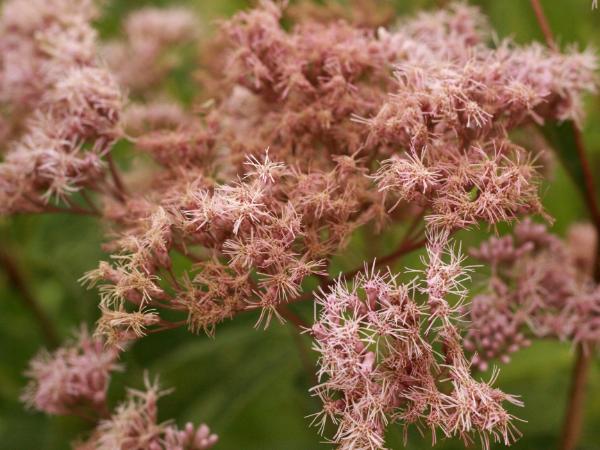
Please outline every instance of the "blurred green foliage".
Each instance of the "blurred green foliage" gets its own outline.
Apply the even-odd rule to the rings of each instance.
[[[254,330],[255,314],[249,313],[219,327],[215,339],[175,330],[143,339],[124,355],[127,372],[116,374],[110,393],[112,400],[120,399],[126,385],[140,387],[144,369],[160,375],[164,386],[176,388],[173,394],[161,400],[161,413],[164,419],[173,417],[178,421],[206,421],[220,436],[219,450],[300,450],[328,448],[308,426],[307,416],[317,411],[318,403],[306,393],[312,380],[303,367],[297,341],[288,327],[275,322],[268,331]],[[0,245],[2,250],[13,255],[31,291],[64,339],[81,321],[92,325],[97,315],[97,293],[81,287],[77,280],[86,271],[93,268],[104,255],[101,250],[103,231],[94,218],[54,216],[22,216],[0,220]],[[23,373],[29,359],[45,343],[38,326],[7,277],[0,272],[0,450],[42,449],[46,450],[63,449],[88,425],[77,419],[46,416],[24,410],[18,398],[25,383]],[[539,342],[515,355],[512,363],[503,367],[498,384],[507,392],[521,394],[526,406],[516,413],[525,421],[520,427],[524,435],[514,449],[547,449],[556,447],[564,408],[573,353],[569,345],[546,341]],[[559,42],[600,48],[600,10],[591,10],[591,0],[544,0],[543,5]],[[196,9],[208,31],[216,20],[248,5],[245,0],[191,0],[178,2],[165,0],[108,1],[105,17],[98,24],[103,37],[118,35],[122,18],[129,11],[146,4],[161,5],[184,4]],[[542,38],[527,0],[482,0],[470,2],[480,4],[500,37],[511,36],[519,43]],[[553,177],[542,189],[544,204],[556,221],[553,228],[562,234],[570,223],[585,219],[586,214],[574,181],[559,167]],[[354,267],[365,259],[389,252],[400,237],[397,229],[375,239],[362,232],[357,236],[347,252],[336,259],[335,271]],[[597,359],[592,366],[586,406],[586,417],[581,449],[600,449],[600,364]],[[600,173],[600,101],[598,97],[588,99],[588,117],[584,129],[585,142],[591,155],[593,174]],[[399,13],[408,13],[438,3],[431,0],[392,0]],[[429,438],[422,438],[412,430],[407,449],[430,448]],[[468,246],[488,234],[488,229],[460,234],[463,245]],[[186,74],[180,72],[173,81],[174,94],[186,96]],[[402,448],[402,430],[397,426],[389,432],[391,448]],[[397,268],[418,266],[418,255],[411,255],[399,263]],[[443,449],[463,449],[461,442],[449,440],[437,445]],[[309,319],[312,313],[311,305],[302,305],[295,310]],[[303,337],[303,346],[311,344]],[[351,8],[352,0],[343,1]]]

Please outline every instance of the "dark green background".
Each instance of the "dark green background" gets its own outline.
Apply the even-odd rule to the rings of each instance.
[[[321,443],[305,416],[318,410],[319,404],[306,393],[310,382],[303,368],[291,329],[275,322],[266,333],[252,328],[256,315],[248,314],[220,327],[214,340],[177,330],[143,339],[123,357],[128,371],[116,375],[109,394],[114,400],[121,397],[125,385],[140,387],[144,368],[161,375],[164,386],[177,388],[161,402],[161,419],[175,418],[181,425],[186,420],[207,422],[221,437],[218,450],[304,450],[330,447]],[[15,256],[28,281],[28,285],[64,338],[81,320],[92,325],[97,316],[97,292],[84,290],[76,280],[87,270],[92,269],[103,255],[100,249],[103,231],[96,221],[90,218],[55,216],[24,216],[0,220],[0,246]],[[44,344],[36,323],[4,275],[0,274],[0,450],[64,449],[87,425],[77,419],[46,416],[24,410],[18,399],[25,382],[22,374],[30,357]],[[569,344],[539,342],[517,354],[512,363],[502,368],[499,383],[504,390],[521,395],[526,406],[517,413],[527,422],[520,426],[524,436],[513,448],[543,450],[556,447],[564,407],[573,352]],[[544,0],[543,4],[559,42],[600,47],[600,10],[591,11],[591,0]],[[512,36],[517,42],[524,43],[542,38],[527,0],[490,0],[470,2],[481,6],[500,36]],[[228,15],[248,4],[242,0],[138,1],[112,0],[99,26],[104,37],[119,33],[121,20],[126,12],[145,4],[169,5],[184,4],[196,10],[208,30],[214,18]],[[585,219],[585,211],[574,182],[559,168],[542,190],[544,204],[556,221],[553,228],[562,234],[570,223]],[[347,252],[337,259],[334,270],[352,268],[364,259],[388,252],[399,239],[399,230],[393,230],[375,240],[360,231]],[[600,449],[600,365],[596,359],[591,370],[581,449]],[[600,101],[596,97],[587,99],[588,118],[583,131],[595,174],[600,170]],[[192,88],[184,68],[175,72],[168,82],[173,95],[185,96]],[[399,0],[392,2],[400,14],[435,5],[433,1]],[[407,448],[430,448],[430,440],[412,432]],[[487,231],[461,233],[465,247],[483,238]],[[391,448],[401,448],[401,429],[391,426],[389,441]],[[463,448],[459,441],[442,441],[437,447],[446,449]],[[398,263],[398,268],[418,265],[417,254]],[[311,316],[310,304],[295,309],[307,318]],[[121,162],[127,158],[127,149],[120,150]]]

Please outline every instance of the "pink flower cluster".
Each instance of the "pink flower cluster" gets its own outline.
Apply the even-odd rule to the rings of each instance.
[[[134,94],[151,93],[177,63],[175,50],[194,41],[198,31],[198,21],[188,10],[181,8],[158,8],[146,7],[133,11],[126,19],[124,25],[125,39],[108,43],[102,48],[102,53],[121,86],[127,87]]]
[[[27,387],[22,399],[31,407],[50,414],[59,414],[64,415],[90,412],[96,409],[103,410],[106,406],[106,396],[111,372],[120,368],[117,363],[118,353],[114,348],[105,348],[103,342],[90,337],[86,330],[82,329],[78,334],[76,341],[58,349],[53,354],[43,350],[30,363],[30,367],[27,374],[31,381]]]
[[[117,406],[110,418],[101,421],[88,441],[75,445],[74,450],[207,450],[213,447],[218,441],[217,435],[211,433],[207,425],[203,424],[197,427],[188,422],[182,431],[175,425],[169,422],[159,423],[157,402],[161,396],[165,395],[169,391],[161,391],[157,381],[152,381],[145,377],[145,391],[129,389],[126,400]]]
[[[11,142],[0,165],[0,213],[43,211],[50,200],[67,201],[70,194],[103,182],[104,166],[102,158],[120,135],[119,120],[123,100],[119,87],[110,72],[100,66],[96,59],[96,33],[89,23],[96,13],[93,3],[85,0],[71,1],[62,0],[36,1],[13,0],[4,5],[0,24],[1,42],[6,48],[3,52],[0,79],[2,83],[2,101],[6,101],[10,108],[19,108],[13,119],[13,129],[23,128],[17,139]]]
[[[223,25],[227,48],[227,63],[220,93],[211,105],[203,103],[203,120],[185,120],[180,128],[174,126],[180,112],[162,105],[149,115],[138,114],[137,130],[152,129],[135,138],[136,149],[152,157],[159,167],[142,165],[128,186],[134,191],[125,200],[106,198],[104,217],[115,224],[120,237],[106,247],[116,255],[114,265],[104,264],[85,278],[103,285],[101,330],[135,327],[139,334],[146,326],[161,326],[157,315],[161,307],[187,313],[190,329],[212,331],[215,324],[248,307],[262,307],[267,322],[280,304],[301,298],[301,280],[312,274],[325,277],[326,261],[343,248],[354,230],[365,225],[379,230],[393,220],[415,218],[424,210],[430,228],[452,230],[484,222],[493,224],[542,210],[537,194],[537,176],[527,151],[510,140],[507,132],[516,126],[547,119],[562,119],[567,104],[574,105],[583,91],[592,90],[594,59],[589,53],[548,54],[536,46],[520,48],[506,42],[493,50],[485,45],[485,21],[475,9],[458,6],[438,13],[421,15],[402,24],[397,30],[373,32],[340,21],[326,24],[315,21],[300,22],[287,31],[279,22],[283,13],[274,3],[264,2],[260,8],[238,14]],[[171,274],[170,253],[182,253],[195,264],[183,275]],[[525,91],[532,93],[526,102],[518,96]],[[396,206],[392,215],[385,210]]]
[[[324,401],[324,411],[315,420],[323,426],[328,419],[338,426],[332,440],[345,449],[382,449],[386,427],[393,422],[430,428],[432,435],[457,436],[470,443],[477,435],[486,449],[492,440],[510,444],[518,434],[504,405],[520,401],[471,376],[470,363],[484,370],[489,359],[502,358],[529,342],[528,332],[586,343],[599,339],[599,293],[584,269],[594,259],[580,249],[588,247],[590,234],[580,227],[569,246],[527,220],[515,226],[515,237],[493,238],[473,253],[493,270],[487,290],[466,305],[468,272],[459,253],[449,245],[450,233],[473,226],[518,221],[522,216],[544,212],[538,194],[539,174],[534,164],[539,140],[535,127],[546,122],[582,121],[582,96],[596,90],[596,57],[589,51],[547,49],[537,44],[519,46],[508,40],[491,43],[492,31],[478,9],[460,3],[400,21],[393,27],[375,27],[389,21],[362,0],[359,6],[373,16],[341,12],[331,5],[320,9],[301,4],[287,11],[269,0],[222,23],[220,36],[207,48],[208,62],[190,53],[200,34],[195,16],[182,9],[141,9],[125,18],[123,38],[101,45],[91,24],[98,12],[91,0],[12,0],[5,2],[0,19],[0,137],[6,138],[0,170],[0,213],[41,212],[81,213],[101,219],[111,231],[104,248],[111,256],[81,278],[84,283],[99,289],[101,314],[96,331],[111,347],[156,332],[183,326],[213,335],[217,324],[249,309],[261,310],[257,325],[268,326],[273,317],[289,316],[288,303],[314,299],[306,287],[317,283],[326,291],[316,297],[318,321],[311,328],[320,357],[320,382],[312,391]],[[109,371],[115,368],[116,352],[84,336],[81,343],[33,361],[27,401],[38,409],[56,413],[104,402]],[[156,403],[162,392],[149,382],[145,392],[134,391],[80,448],[197,450],[211,447],[217,440],[205,426],[180,428],[158,421]],[[335,284],[329,277],[331,259],[341,254],[359,228],[370,234],[406,225],[408,231],[399,249],[379,260],[384,263],[426,244],[427,255],[414,282],[402,284],[393,273],[382,275],[373,269]],[[165,81],[181,59],[189,58],[203,84],[183,105],[168,97]],[[125,171],[114,162],[110,153],[118,141],[138,156]],[[527,128],[528,136],[516,143],[513,130]],[[466,314],[470,319],[463,344],[460,323]],[[133,100],[124,108],[123,90],[129,90]],[[478,353],[470,362],[463,351]]]
[[[46,90],[51,87],[62,74],[60,73],[76,64],[88,65],[94,58],[96,33],[89,23],[99,14],[93,2],[88,0],[53,0],[47,1],[35,0],[29,1],[11,0],[3,3],[0,24],[0,45],[2,49],[0,76],[0,102],[10,108],[11,120],[18,122],[16,117],[31,113],[41,101]]]
[[[125,400],[110,414],[107,400],[107,393],[111,372],[122,369],[117,363],[119,352],[115,346],[107,346],[104,341],[91,337],[83,328],[79,333],[76,341],[61,347],[52,353],[43,351],[32,360],[27,375],[31,379],[22,398],[31,407],[49,414],[62,415],[77,415],[90,420],[98,420],[98,424],[87,441],[74,444],[75,450],[207,450],[216,444],[218,437],[203,423],[197,428],[190,422],[181,430],[171,422],[158,423],[157,399],[169,392],[160,390],[157,379],[152,382],[145,377],[146,391],[141,391],[130,389]]]
[[[516,225],[513,235],[491,238],[472,251],[473,256],[489,265],[491,272],[484,292],[474,297],[468,308],[469,323],[465,339],[465,349],[475,353],[473,363],[481,370],[488,368],[488,361],[498,358],[505,363],[509,362],[511,353],[531,344],[531,337],[554,337],[579,343],[587,347],[600,342],[600,290],[592,280],[594,250],[596,243],[596,235],[591,225],[576,225],[570,230],[569,238],[566,242],[549,233],[544,226],[527,220]]]
[[[466,293],[461,285],[467,273],[460,266],[461,257],[453,252],[443,256],[443,243],[428,246],[428,269],[421,280],[414,279],[410,284],[400,284],[392,273],[383,274],[368,270],[354,279],[350,285],[342,280],[317,298],[318,320],[311,328],[316,350],[320,353],[319,366],[320,383],[312,389],[323,401],[323,410],[314,418],[322,433],[328,420],[338,427],[332,441],[342,449],[384,449],[386,427],[393,422],[404,423],[405,429],[412,424],[430,429],[434,444],[439,430],[444,437],[458,436],[468,445],[478,435],[483,448],[489,449],[491,440],[510,445],[519,434],[513,423],[513,417],[504,408],[504,402],[520,405],[520,401],[482,381],[476,381],[470,374],[469,365],[462,351],[460,335],[452,320],[456,312],[449,302],[451,297],[459,304]],[[424,305],[415,299],[420,292],[428,298]]]
[[[481,221],[493,224],[509,220],[526,213],[541,212],[537,191],[537,177],[532,164],[532,154],[506,137],[509,130],[533,122],[542,123],[546,120],[579,120],[582,113],[580,93],[597,89],[594,74],[596,59],[592,52],[557,54],[537,45],[520,48],[505,40],[492,49],[485,45],[484,34],[481,30],[483,19],[474,11],[458,5],[453,14],[443,11],[433,15],[422,15],[402,27],[395,33],[381,32],[380,40],[395,56],[397,63],[395,69],[396,89],[379,108],[377,114],[370,118],[357,118],[371,129],[367,144],[408,150],[383,161],[374,178],[380,190],[392,195],[396,201],[418,202],[430,206],[429,224],[452,228],[462,228],[474,225]]]

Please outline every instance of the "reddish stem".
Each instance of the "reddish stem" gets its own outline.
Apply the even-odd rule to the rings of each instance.
[[[574,136],[576,153],[581,163],[585,187],[585,201],[588,208],[592,220],[596,229],[597,235],[600,236],[600,211],[598,205],[591,168],[586,154],[584,141],[581,131],[577,128],[573,122],[570,122]],[[595,261],[597,262],[594,274],[596,281],[600,281],[600,261]],[[597,260],[598,260],[600,253],[600,245],[597,249]]]
[[[89,196],[86,191],[87,190],[82,190],[80,193],[86,204],[89,206],[90,210],[94,212],[95,214],[100,216],[101,214],[100,210],[98,208],[93,201]]]
[[[298,333],[296,329],[290,329],[291,334],[298,352],[301,363],[312,385],[318,385],[318,379],[315,370],[314,364],[311,358],[302,335]]]
[[[175,322],[165,321],[167,320],[161,320],[158,327],[150,329],[145,331],[146,334],[154,334],[168,330],[179,328],[187,324],[187,320],[183,320]]]
[[[51,349],[59,345],[59,338],[57,333],[51,320],[45,313],[29,289],[25,280],[17,264],[10,255],[2,250],[0,250],[0,264],[5,272],[11,285],[18,292],[23,303],[31,312],[33,317],[37,323],[44,337],[47,346]]]
[[[547,20],[542,7],[541,3],[537,0],[530,0],[533,9],[539,26],[543,34],[547,45],[551,49],[556,51],[557,47],[555,42],[551,28]]]
[[[41,211],[34,211],[31,213],[59,213],[76,214],[83,215],[100,216],[99,212],[79,207],[74,205],[67,208],[63,207],[55,206],[50,204],[46,204],[43,202],[34,198],[28,197],[26,199],[36,207],[41,209]]]
[[[127,192],[125,186],[123,182],[118,168],[110,152],[106,155],[106,159],[109,165],[109,170],[119,194],[121,200],[123,200]]]
[[[375,267],[380,267],[397,259],[422,247],[426,244],[427,240],[424,236],[423,238],[415,241],[410,241],[402,243],[395,251],[375,261]],[[355,276],[359,272],[364,268],[362,266],[351,271],[345,273],[341,276],[347,279]]]
[[[280,305],[277,309],[280,315],[291,323],[302,332],[305,329],[310,328],[310,325],[306,322],[299,316],[285,305]]]
[[[572,373],[571,384],[563,425],[560,450],[575,450],[580,437],[584,415],[583,411],[589,368],[593,352],[586,352],[582,346],[578,344]],[[600,213],[592,173],[585,149],[582,133],[573,122],[569,122],[574,136],[576,153],[581,165],[584,179],[584,199],[598,236],[594,276],[596,282],[600,282]],[[555,51],[558,51],[551,28],[539,0],[530,0],[538,23],[547,43],[548,47]]]
[[[571,377],[571,383],[566,412],[564,420],[560,448],[562,450],[575,450],[581,433],[584,415],[584,405],[589,368],[591,361],[591,354],[579,345],[577,351]]]
[[[43,213],[61,213],[82,215],[93,216],[101,216],[98,212],[74,206],[69,208],[58,207],[51,205],[46,205]]]

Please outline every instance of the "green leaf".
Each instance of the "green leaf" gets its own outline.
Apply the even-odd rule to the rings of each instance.
[[[585,180],[583,168],[581,162],[576,153],[576,145],[574,129],[574,124],[568,120],[560,124],[552,123],[548,123],[540,128],[544,136],[555,152],[567,172],[574,183],[584,196],[585,194]]]
[[[266,331],[253,329],[251,321],[226,324],[218,330],[215,340],[200,336],[196,336],[179,345],[177,349],[159,358],[151,365],[150,373],[160,374],[162,383],[165,388],[175,387],[174,392],[162,400],[160,409],[164,419],[175,418],[180,425],[189,420],[195,422],[205,421],[220,437],[220,448],[225,449],[243,448],[248,450],[272,448],[298,449],[317,448],[319,437],[315,429],[309,427],[310,420],[305,417],[317,411],[319,404],[310,395],[296,344],[287,325],[275,323]]]

